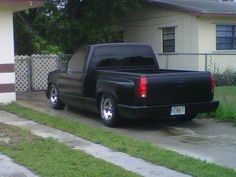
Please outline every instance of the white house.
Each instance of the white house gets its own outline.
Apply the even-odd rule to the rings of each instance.
[[[215,54],[220,53],[227,53],[232,52],[236,54],[236,2],[225,2],[217,0],[148,0],[148,7],[128,15],[128,17],[122,22],[121,27],[124,33],[124,42],[138,42],[151,44],[156,53],[210,53]],[[204,55],[198,56],[172,55],[174,56],[169,56],[169,68],[203,70],[205,69],[205,59]],[[214,55],[212,61],[216,65],[221,65],[224,69],[229,66],[236,69],[236,56],[224,56],[226,59],[217,60],[224,57]],[[158,57],[161,67],[165,69],[166,63],[166,56]]]
[[[16,100],[15,87],[15,83],[14,62],[14,46],[13,25],[13,13],[19,11],[39,6],[43,3],[43,0],[0,0],[0,103],[8,103]]]

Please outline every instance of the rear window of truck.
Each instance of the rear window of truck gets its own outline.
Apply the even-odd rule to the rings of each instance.
[[[156,66],[156,59],[150,46],[107,46],[105,47],[97,47],[95,50],[93,57],[93,67],[101,68],[106,67],[129,67],[152,66]]]

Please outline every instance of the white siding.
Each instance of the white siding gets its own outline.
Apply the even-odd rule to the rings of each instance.
[[[16,100],[16,94],[14,93],[1,93],[0,96],[0,103],[3,104],[8,104]]]
[[[15,73],[0,73],[0,84],[7,84],[5,83],[10,84],[15,84]]]

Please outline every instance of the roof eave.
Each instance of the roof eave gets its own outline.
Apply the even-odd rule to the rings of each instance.
[[[154,5],[158,5],[158,7],[166,8],[174,10],[181,12],[186,13],[197,16],[222,16],[227,17],[225,16],[232,17],[236,17],[236,13],[226,13],[228,12],[223,13],[207,12],[200,10],[193,9],[189,8],[176,5],[166,3],[151,1],[148,2]]]
[[[202,16],[214,16],[229,17],[236,17],[236,14],[232,13],[220,13],[206,12],[199,13],[201,12],[197,13],[192,13],[193,15]]]

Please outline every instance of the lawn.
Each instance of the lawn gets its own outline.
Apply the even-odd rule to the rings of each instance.
[[[216,119],[224,121],[231,121],[235,123],[236,125],[236,86],[231,86],[227,87],[216,87],[215,90],[215,98],[220,100],[220,105],[217,111],[212,114]]]
[[[0,135],[5,137],[10,138],[10,142],[6,143],[0,142],[0,152],[5,154],[12,158],[17,162],[25,166],[33,172],[43,177],[105,177],[137,177],[139,176],[131,172],[126,171],[119,167],[99,159],[97,159],[78,150],[73,150],[66,146],[52,139],[43,139],[33,135],[26,131],[24,131],[14,127],[10,127],[2,124],[0,124]]]
[[[17,115],[40,123],[46,125],[62,130],[83,138],[106,146],[117,151],[123,152],[139,158],[141,158],[152,163],[170,168],[193,176],[202,177],[229,177],[236,176],[236,172],[232,169],[209,163],[176,153],[176,152],[171,151],[160,148],[148,142],[141,141],[128,137],[119,135],[99,128],[95,128],[79,123],[80,122],[70,120],[64,117],[57,117],[42,113],[20,106],[16,104],[11,104],[7,106],[0,106],[0,109],[13,113]]]

